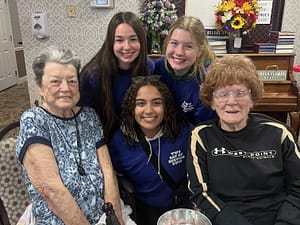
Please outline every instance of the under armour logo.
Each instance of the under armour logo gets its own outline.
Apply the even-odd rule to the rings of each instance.
[[[228,151],[223,147],[220,149],[216,148],[212,150],[212,155],[216,156],[219,155],[225,155]]]

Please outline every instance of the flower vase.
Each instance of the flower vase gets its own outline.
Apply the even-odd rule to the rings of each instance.
[[[228,49],[227,47],[228,53],[237,53],[241,52],[242,42],[242,36],[240,32],[237,32],[239,33],[229,35],[228,44]]]
[[[152,31],[151,36],[151,53],[154,54],[161,54],[161,44],[160,33],[157,31]]]

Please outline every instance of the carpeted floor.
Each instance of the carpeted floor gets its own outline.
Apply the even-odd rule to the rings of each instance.
[[[30,107],[30,103],[28,89],[27,82],[22,83],[9,88],[0,92],[0,130],[11,122],[18,121],[23,112]]]

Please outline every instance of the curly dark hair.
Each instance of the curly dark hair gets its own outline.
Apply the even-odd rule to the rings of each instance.
[[[133,142],[137,136],[136,133],[136,127],[139,126],[135,119],[134,115],[134,111],[136,106],[136,98],[138,90],[142,87],[147,86],[153,86],[157,88],[161,95],[164,109],[164,118],[161,125],[164,137],[176,138],[180,131],[180,127],[179,126],[181,118],[176,109],[173,97],[167,86],[159,80],[155,80],[151,78],[153,76],[145,76],[144,79],[138,82],[137,83],[133,82],[125,94],[122,106],[121,121],[121,126],[124,133],[129,143],[133,143]]]

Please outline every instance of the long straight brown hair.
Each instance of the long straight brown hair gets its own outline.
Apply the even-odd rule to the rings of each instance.
[[[92,103],[91,107],[95,109],[99,116],[103,125],[104,135],[107,140],[109,140],[116,129],[119,125],[119,119],[115,112],[113,101],[112,84],[113,79],[118,73],[118,60],[114,54],[113,45],[114,45],[115,31],[118,25],[125,23],[131,26],[136,33],[141,46],[139,55],[132,63],[131,70],[132,76],[135,76],[148,74],[147,53],[147,45],[145,33],[142,24],[137,16],[131,12],[119,12],[112,17],[109,23],[105,40],[100,50],[96,54],[83,68],[81,72],[81,75],[86,77],[80,79],[82,80],[81,88],[86,89],[89,85],[91,73],[97,73],[96,81],[95,96],[91,98]]]

